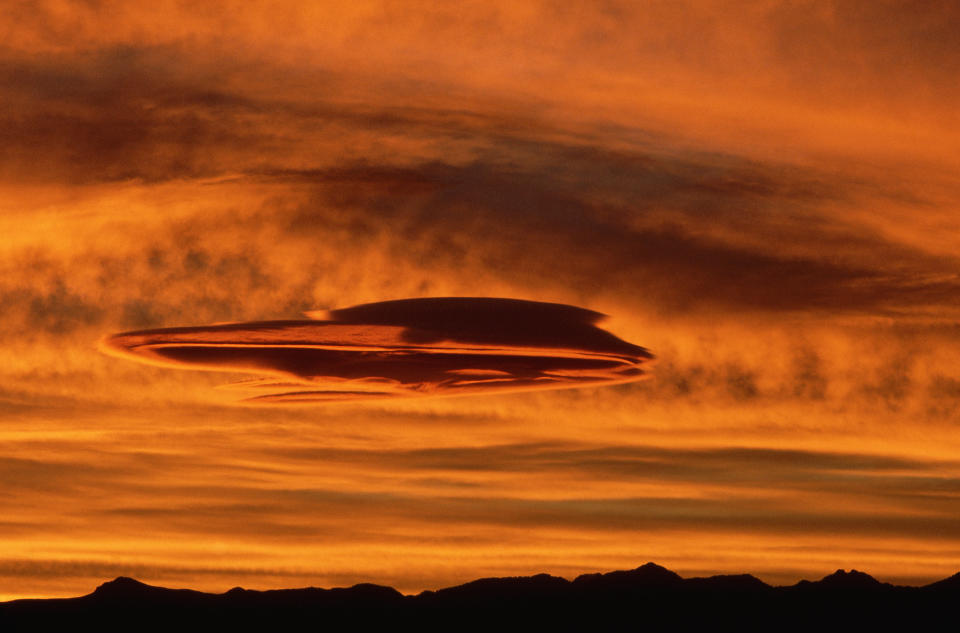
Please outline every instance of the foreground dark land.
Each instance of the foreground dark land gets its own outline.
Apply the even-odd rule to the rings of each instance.
[[[19,600],[0,604],[0,627],[4,630],[292,630],[391,628],[402,625],[435,630],[493,629],[626,630],[814,630],[915,629],[922,625],[953,621],[960,598],[960,574],[923,587],[896,586],[880,582],[861,572],[840,570],[820,580],[775,588],[750,575],[685,578],[650,562],[634,570],[582,575],[572,581],[544,574],[528,577],[486,579],[408,597],[389,587],[363,583],[350,588],[255,591],[236,588],[221,594],[154,587],[123,576],[102,585],[89,595],[67,599]]]

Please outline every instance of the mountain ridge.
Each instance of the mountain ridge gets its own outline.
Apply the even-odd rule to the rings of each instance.
[[[368,582],[358,583],[349,587],[318,588],[313,586],[282,589],[252,589],[236,586],[222,593],[208,592],[186,588],[171,588],[149,584],[127,576],[119,576],[100,584],[89,594],[66,598],[24,598],[0,602],[0,606],[28,601],[69,600],[142,596],[189,596],[225,596],[247,594],[275,594],[279,592],[340,592],[373,588],[385,590],[404,598],[415,598],[501,583],[555,580],[557,585],[586,586],[610,588],[619,585],[629,587],[651,587],[720,585],[777,589],[791,589],[803,587],[821,587],[857,589],[875,587],[927,589],[956,587],[960,591],[960,572],[943,579],[923,585],[896,585],[880,581],[866,573],[855,569],[848,571],[840,569],[817,580],[801,580],[792,585],[771,585],[748,573],[684,577],[651,561],[633,569],[579,574],[572,580],[544,573],[527,576],[496,576],[479,578],[462,584],[409,594],[404,594],[391,587]]]
[[[960,573],[921,587],[892,585],[857,570],[838,570],[815,581],[804,580],[789,586],[772,586],[747,573],[685,578],[653,562],[632,569],[579,575],[572,580],[547,574],[482,578],[459,585],[405,595],[391,587],[363,582],[349,587],[258,590],[235,587],[222,593],[160,587],[122,576],[101,584],[88,594],[72,598],[24,599],[0,603],[0,624],[29,624],[30,630],[44,630],[44,623],[52,628],[84,622],[97,622],[100,630],[121,630],[135,621],[139,630],[224,626],[242,630],[313,618],[326,623],[379,626],[403,622],[427,626],[468,628],[527,623],[531,626],[589,626],[607,618],[642,616],[647,623],[667,625],[682,630],[720,623],[744,630],[759,630],[781,614],[791,613],[791,623],[808,622],[828,631],[832,625],[860,625],[873,622],[884,628],[892,623],[909,624],[914,613],[949,614],[960,597]]]

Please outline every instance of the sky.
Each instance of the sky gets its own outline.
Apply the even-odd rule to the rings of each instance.
[[[960,7],[948,1],[485,2],[121,2],[44,0],[6,2],[0,43],[0,599],[81,595],[113,576],[210,591],[381,583],[414,593],[483,577],[548,573],[568,577],[656,562],[686,576],[747,572],[778,585],[854,567],[885,581],[920,585],[960,571],[960,82]],[[245,400],[243,390],[221,386],[259,376],[231,361],[200,371],[118,357],[119,332],[142,331],[257,332],[249,323],[342,320],[398,343],[418,321],[350,319],[352,305],[440,297],[492,297],[569,306],[538,316],[546,332],[564,332],[577,308],[607,316],[589,326],[656,356],[633,355],[646,379],[563,389],[487,390],[337,401]],[[502,334],[512,355],[536,348],[522,314],[491,312],[483,331]],[[464,341],[472,319],[444,320],[441,341]],[[484,379],[512,370],[490,357]]]

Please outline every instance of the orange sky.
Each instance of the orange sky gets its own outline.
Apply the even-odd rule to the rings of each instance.
[[[487,575],[576,574],[658,562],[684,575],[748,572],[778,584],[854,566],[887,581],[920,583],[960,570],[960,257],[959,9],[949,2],[617,2],[565,3],[508,2],[336,2],[128,3],[61,1],[15,3],[0,29],[0,306],[0,598],[77,595],[120,573],[158,584],[216,590],[378,582],[417,592]],[[304,312],[395,299],[438,296],[508,297],[575,305],[610,315],[602,327],[658,356],[651,381],[596,388],[316,406],[247,406],[222,385],[237,374],[180,371],[127,362],[98,352],[101,337],[126,330],[303,317]]]

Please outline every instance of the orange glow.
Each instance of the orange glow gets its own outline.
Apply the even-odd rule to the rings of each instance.
[[[3,145],[0,155],[0,462],[0,598],[78,595],[121,573],[148,582],[213,590],[379,582],[410,592],[490,575],[577,574],[657,562],[685,575],[747,572],[779,584],[855,566],[884,580],[915,583],[943,578],[960,570],[960,327],[960,234],[958,10],[944,3],[747,1],[735,13],[721,3],[683,2],[558,4],[537,2],[235,2],[201,10],[173,0],[138,3],[46,1],[15,7],[0,55]],[[98,352],[98,342],[118,332],[149,332],[170,363],[170,328],[194,328],[206,353],[223,343],[208,338],[272,319],[315,328],[344,306],[436,297],[504,297],[581,307],[610,317],[598,331],[645,346],[658,356],[650,381],[615,373],[650,361],[638,351],[583,389],[463,392],[459,398],[386,398],[307,407],[266,399],[257,408],[236,403],[248,393],[282,394],[343,383],[343,371],[305,376],[256,363],[255,380],[215,390],[236,379],[237,362],[206,363],[204,373],[125,361]],[[486,365],[456,363],[400,383],[435,396],[457,381],[477,385],[517,374],[491,359]],[[351,341],[393,349],[413,323],[335,323],[324,324],[335,346]],[[572,345],[532,345],[524,337],[497,342],[497,352],[522,356]],[[386,384],[381,366],[348,382],[363,395]],[[563,330],[559,317],[528,324],[527,335]],[[463,353],[463,342],[446,336],[421,346]],[[504,315],[488,328],[509,338],[517,316]],[[592,345],[573,345],[574,354],[618,355]],[[551,369],[551,382],[583,378]],[[132,339],[114,338],[127,355]]]

